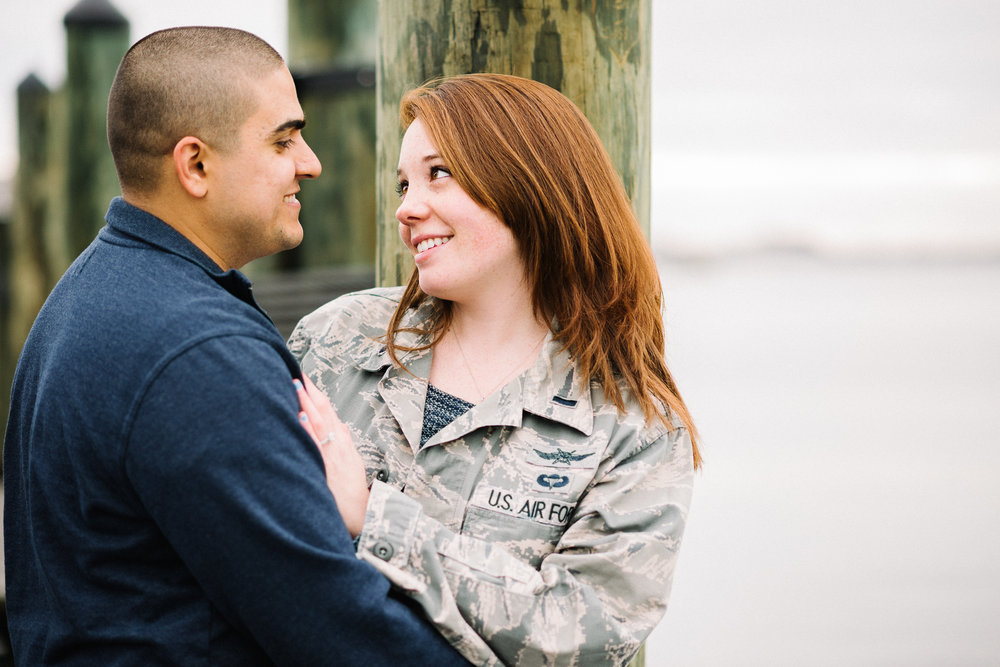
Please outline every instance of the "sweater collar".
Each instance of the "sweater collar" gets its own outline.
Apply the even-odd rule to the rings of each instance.
[[[233,295],[263,312],[257,304],[252,295],[250,281],[239,271],[235,269],[224,271],[205,253],[186,237],[168,224],[154,215],[127,202],[122,197],[115,197],[110,204],[106,216],[110,233],[128,237],[184,259],[201,268],[217,283]]]

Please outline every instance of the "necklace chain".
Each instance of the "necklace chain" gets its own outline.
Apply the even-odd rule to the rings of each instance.
[[[457,329],[451,327],[467,372],[479,397],[477,403],[481,401],[493,393],[511,379],[529,358],[537,351],[544,340],[548,332],[543,333],[542,337],[538,340],[524,357],[515,365],[513,370],[505,376],[487,392],[482,392],[465,354]]]

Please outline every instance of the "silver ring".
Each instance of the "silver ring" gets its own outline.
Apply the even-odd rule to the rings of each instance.
[[[330,431],[327,435],[326,437],[319,441],[318,445],[324,445],[332,439],[333,439],[335,435],[333,431]]]

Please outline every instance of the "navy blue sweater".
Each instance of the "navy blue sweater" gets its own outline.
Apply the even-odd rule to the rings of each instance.
[[[383,576],[358,559],[325,482],[319,451],[299,425],[292,378],[300,373],[273,324],[254,302],[248,281],[237,271],[223,272],[189,241],[158,219],[116,198],[108,209],[108,225],[59,281],[36,320],[17,365],[5,449],[7,603],[14,658],[19,665],[440,665],[467,664],[409,604],[395,597]]]

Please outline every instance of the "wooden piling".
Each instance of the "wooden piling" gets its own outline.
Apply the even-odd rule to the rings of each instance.
[[[289,64],[307,120],[304,136],[324,166],[321,181],[304,184],[299,197],[303,204],[301,219],[305,234],[303,243],[289,257],[277,257],[279,267],[315,269],[334,266],[373,266],[375,257],[375,55],[376,4],[374,0],[289,0]]]
[[[650,42],[651,0],[618,0],[592,3],[545,0],[529,3],[517,0],[380,0],[378,17],[377,108],[378,285],[404,285],[413,269],[412,259],[398,237],[394,212],[399,203],[394,188],[401,134],[398,122],[398,104],[404,92],[435,77],[476,72],[512,74],[541,81],[564,93],[583,111],[595,128],[625,184],[643,231],[649,236],[650,164]],[[642,646],[630,667],[645,666],[645,650]]]
[[[109,201],[120,192],[106,133],[107,98],[119,63],[129,46],[129,23],[107,0],[82,0],[64,16],[67,41],[67,78],[64,92],[66,107],[66,229],[70,255],[74,257],[88,245],[102,226]]]
[[[644,230],[648,236],[650,183],[650,35],[651,5],[649,0],[619,0],[595,3],[549,0],[527,3],[516,0],[381,0],[379,7],[379,50],[377,67],[378,129],[377,168],[379,285],[404,284],[412,270],[412,261],[398,238],[393,214],[398,202],[394,190],[394,177],[401,137],[398,121],[398,104],[404,92],[437,76],[476,72],[495,72],[532,78],[552,86],[574,101],[594,125],[622,178]]]

